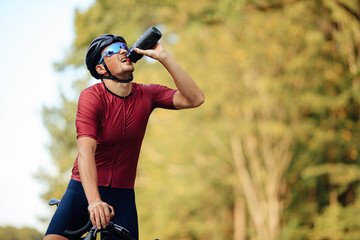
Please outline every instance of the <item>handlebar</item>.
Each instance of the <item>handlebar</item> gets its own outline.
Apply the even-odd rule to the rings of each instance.
[[[93,226],[91,221],[89,218],[89,220],[86,224],[86,225],[79,229],[74,231],[66,230],[64,232],[65,235],[73,238],[76,237],[80,238],[81,236],[87,232],[89,232]]]
[[[91,221],[90,218],[89,219],[85,226],[84,226],[77,230],[72,231],[68,230],[64,230],[64,235],[71,239],[80,239],[80,237],[86,233],[87,233],[86,238],[85,236],[84,240],[96,240],[96,237],[97,233],[102,232],[108,232],[117,236],[124,240],[136,240],[136,239],[132,237],[127,229],[112,222],[109,223],[105,228],[97,229],[97,227],[93,226]],[[61,201],[56,199],[52,199],[48,202],[50,206],[56,205],[58,206],[60,202]],[[157,240],[159,239],[154,239]]]
[[[74,231],[66,230],[64,232],[65,235],[71,239],[75,238],[78,239],[84,234],[88,232],[88,233],[84,240],[95,240],[96,238],[97,233],[102,232],[108,232],[113,234],[125,240],[136,240],[131,236],[129,235],[129,231],[123,227],[120,226],[111,222],[104,228],[98,229],[94,226],[92,224],[90,218],[89,220],[86,224],[86,225],[79,229]]]

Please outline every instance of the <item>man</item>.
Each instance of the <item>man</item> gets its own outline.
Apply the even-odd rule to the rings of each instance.
[[[134,67],[127,57],[128,48],[124,39],[115,35],[105,34],[93,40],[88,49],[86,56],[86,65],[92,76],[102,81],[84,90],[80,95],[76,119],[78,155],[73,167],[71,180],[58,208],[53,217],[46,234],[45,240],[66,239],[63,233],[65,229],[75,230],[83,226],[88,219],[88,211],[93,225],[99,228],[106,227],[110,220],[128,229],[134,238],[138,239],[138,227],[134,191],[134,185],[139,154],[148,119],[154,108],[177,109],[194,108],[200,106],[204,101],[204,94],[192,79],[159,43],[151,50],[134,49],[137,53],[148,56],[160,62],[167,70],[175,83],[177,90],[156,84],[145,85],[132,82]]]

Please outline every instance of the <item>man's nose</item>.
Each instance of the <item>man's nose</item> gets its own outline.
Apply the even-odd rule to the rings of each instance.
[[[120,54],[127,54],[129,52],[125,49],[121,48],[120,50]]]

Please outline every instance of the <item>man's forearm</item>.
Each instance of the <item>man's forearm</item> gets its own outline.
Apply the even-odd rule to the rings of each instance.
[[[204,95],[200,88],[198,86],[182,67],[180,66],[170,54],[166,54],[163,58],[159,60],[164,67],[165,67],[172,77],[175,83],[177,88],[181,93],[187,100],[191,105],[193,107],[195,107],[201,105],[204,101]]]
[[[91,153],[86,154],[86,153],[81,154],[79,153],[78,161],[80,176],[85,193],[89,204],[101,200],[100,195],[98,190],[97,179],[97,171],[94,157]]]

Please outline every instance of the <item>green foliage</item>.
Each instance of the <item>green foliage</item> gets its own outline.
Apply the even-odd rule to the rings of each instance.
[[[43,235],[36,230],[31,228],[23,227],[24,228],[19,228],[8,226],[4,226],[6,227],[0,227],[0,239],[13,240],[38,240],[43,239]]]
[[[43,115],[44,123],[51,137],[51,141],[48,145],[48,148],[56,167],[56,174],[50,173],[44,169],[40,169],[37,175],[37,178],[47,182],[48,186],[48,190],[43,195],[44,200],[47,201],[52,198],[56,198],[60,199],[62,195],[70,176],[73,163],[77,154],[76,141],[75,119],[77,106],[74,101],[70,101],[62,94],[62,105],[57,107],[49,107],[45,106],[43,109]]]
[[[359,220],[359,213],[360,208],[359,208],[358,204],[345,207],[338,205],[333,205],[325,208],[321,215],[315,218],[314,225],[314,231],[307,234],[308,238],[316,240],[327,239],[337,239],[354,240],[360,238],[360,234],[359,227],[360,227]]]
[[[85,52],[92,39],[103,33],[112,33],[124,36],[130,46],[150,25],[157,25],[163,33],[161,42],[188,72],[204,91],[206,98],[205,104],[196,110],[174,111],[155,110],[150,119],[141,154],[136,186],[140,223],[141,238],[180,239],[232,239],[239,232],[244,232],[244,239],[261,239],[258,226],[251,212],[254,207],[252,202],[247,201],[242,213],[245,220],[241,229],[236,224],[239,214],[234,207],[246,197],[246,189],[240,187],[238,167],[235,162],[233,139],[239,139],[244,149],[245,165],[249,173],[257,162],[259,171],[250,174],[252,183],[257,183],[257,197],[264,196],[264,205],[271,206],[270,199],[278,203],[279,225],[271,239],[358,239],[359,183],[359,157],[358,150],[360,135],[359,117],[360,21],[358,0],[342,1],[226,0],[176,1],[172,0],[154,1],[136,0],[130,1],[98,0],[85,12],[76,11],[75,31],[76,37],[67,56],[57,67],[63,71],[69,66],[83,68]],[[44,174],[45,170],[41,170],[39,176],[46,184],[45,199],[61,196],[70,174],[70,170],[76,156],[75,117],[77,100],[63,97],[61,106],[43,108],[44,122],[52,138],[49,149],[58,171],[55,176]],[[142,83],[158,83],[174,87],[173,82],[159,63],[152,63],[142,60],[135,65],[135,81]],[[273,181],[272,169],[278,168],[282,163],[285,171],[276,177],[275,190],[269,190],[266,184]],[[285,139],[289,143],[281,151],[292,158],[288,165],[283,164],[285,158],[275,156]],[[74,82],[77,93],[86,86],[86,79]],[[262,214],[263,222],[269,220],[271,215]],[[274,193],[275,198],[266,198]]]

